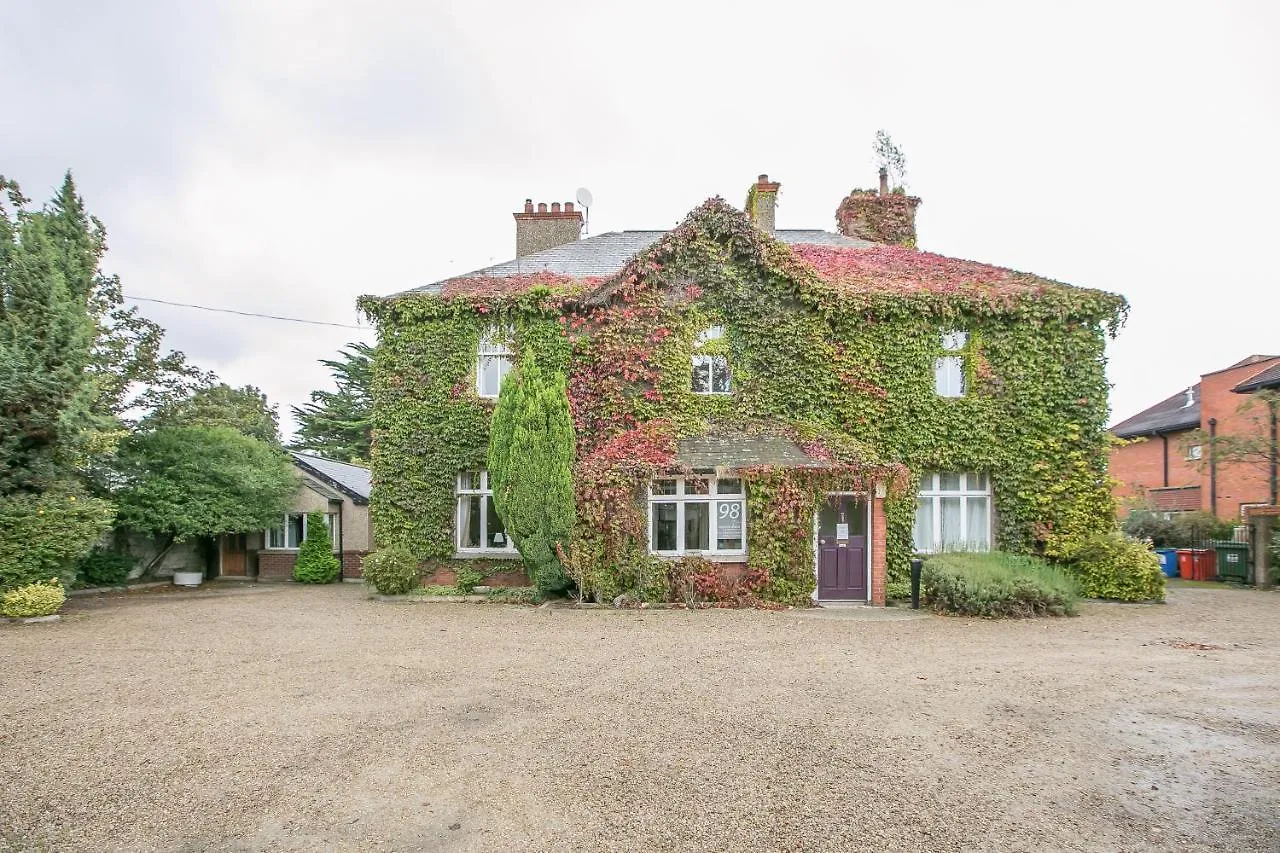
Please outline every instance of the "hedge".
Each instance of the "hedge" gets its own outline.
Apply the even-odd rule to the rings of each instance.
[[[937,612],[956,615],[990,617],[1074,616],[1080,595],[1079,585],[1069,574],[1039,558],[998,552],[985,553],[947,553],[927,557],[922,570],[923,601]]]

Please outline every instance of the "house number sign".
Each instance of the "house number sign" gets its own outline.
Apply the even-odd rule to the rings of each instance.
[[[742,507],[740,503],[734,502],[725,502],[718,505],[717,534],[720,538],[730,539],[742,537]]]

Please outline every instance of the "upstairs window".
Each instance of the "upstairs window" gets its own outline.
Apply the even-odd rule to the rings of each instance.
[[[727,358],[724,354],[706,353],[695,353],[692,357],[692,391],[697,394],[731,394],[731,378]],[[709,326],[697,336],[696,346],[702,348],[711,342],[723,340],[724,335],[723,326]]]
[[[649,507],[650,551],[657,554],[676,555],[691,553],[746,554],[746,506],[743,482],[738,478],[702,476],[653,480],[650,487]]]
[[[478,395],[487,398],[495,398],[499,396],[502,381],[513,365],[510,347],[510,330],[494,326],[489,328],[482,334],[478,350],[476,370],[476,386]]]
[[[951,398],[964,397],[966,390],[964,360],[961,354],[967,343],[967,333],[963,331],[953,331],[942,334],[942,350],[946,353],[956,353],[952,355],[944,355],[935,359],[935,389],[938,396]]]
[[[986,551],[990,549],[991,535],[991,495],[988,477],[986,473],[925,473],[921,480],[914,529],[914,547],[917,552],[927,553],[941,551]]]

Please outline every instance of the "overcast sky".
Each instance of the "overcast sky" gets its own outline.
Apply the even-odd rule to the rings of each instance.
[[[719,194],[738,205],[758,172],[782,182],[778,227],[833,227],[836,204],[851,188],[875,183],[871,145],[876,129],[886,128],[907,152],[910,190],[924,199],[918,220],[921,248],[1123,293],[1133,303],[1130,323],[1110,348],[1115,421],[1252,352],[1280,353],[1280,276],[1274,256],[1280,222],[1280,4],[1272,2],[923,2],[869,3],[529,2],[68,2],[0,4],[5,109],[0,110],[0,170],[38,201],[48,198],[68,166],[111,237],[106,269],[120,274],[128,294],[354,324],[357,295],[390,293],[512,257],[515,212],[524,201],[569,201],[579,185],[592,190],[591,231],[671,227],[704,198]],[[143,310],[167,328],[169,343],[230,382],[262,387],[283,413],[329,381],[318,360],[372,332],[298,325],[150,305]]]

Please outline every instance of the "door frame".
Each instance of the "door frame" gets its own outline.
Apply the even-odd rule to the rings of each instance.
[[[825,493],[824,500],[834,496],[863,497],[866,516],[866,547],[864,551],[864,563],[866,599],[839,599],[845,601],[870,603],[872,599],[871,581],[872,549],[874,541],[872,526],[872,493],[868,491],[834,491]],[[813,559],[813,569],[815,585],[810,597],[815,604],[822,603],[818,596],[820,555],[818,542],[819,538],[819,509],[815,509],[813,513],[812,539]]]

